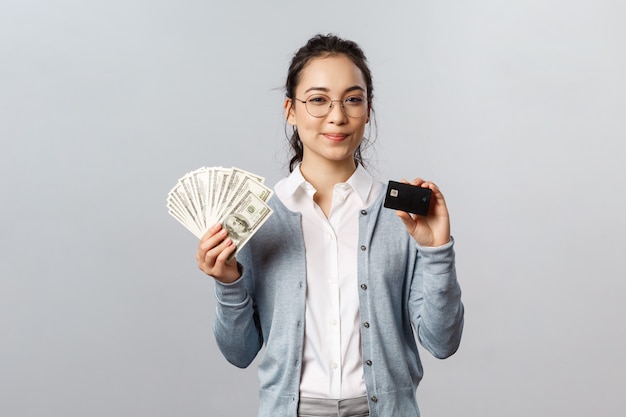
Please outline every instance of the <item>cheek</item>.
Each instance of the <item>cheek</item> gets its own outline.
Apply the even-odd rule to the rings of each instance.
[[[355,131],[359,131],[362,133],[364,133],[367,125],[367,120],[365,117],[363,120],[359,122],[357,126],[355,126]]]
[[[293,121],[294,121],[293,125],[296,127],[301,134],[305,134],[306,131],[310,132],[319,131],[321,124],[320,119],[313,118],[313,117],[307,114],[298,114],[294,116]]]

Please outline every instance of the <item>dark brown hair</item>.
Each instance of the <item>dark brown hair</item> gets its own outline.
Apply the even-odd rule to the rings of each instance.
[[[300,75],[303,69],[312,59],[322,57],[336,55],[345,55],[360,69],[366,82],[368,106],[372,111],[373,89],[373,85],[371,73],[368,65],[366,56],[362,50],[355,42],[343,39],[331,34],[325,35],[318,34],[312,38],[294,54],[289,67],[285,88],[286,97],[294,101],[296,88],[300,80]],[[303,153],[303,146],[296,128],[294,126],[292,135],[289,139],[289,143],[294,154],[289,163],[289,171],[292,172],[296,164],[302,161]],[[355,151],[355,161],[363,165],[363,160],[361,150],[363,143]],[[369,139],[363,138],[364,142]]]

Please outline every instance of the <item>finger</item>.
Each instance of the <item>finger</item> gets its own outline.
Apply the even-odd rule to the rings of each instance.
[[[222,237],[218,237],[221,230],[221,224],[217,223],[208,229],[199,241],[198,250],[196,255],[196,259],[198,262],[205,257],[207,250],[215,246],[226,236],[222,232]]]
[[[208,252],[212,249],[219,245],[227,236],[227,231],[222,228],[220,224],[216,224],[209,229],[202,238],[199,243],[196,258],[199,263],[203,263],[205,259]]]
[[[203,265],[212,266],[214,262],[213,258],[214,258],[218,255],[216,254],[210,257],[210,251],[217,247],[227,236],[226,231],[221,231],[216,234],[209,237],[205,241],[201,241],[199,245],[198,250],[196,254],[196,259],[200,268],[203,269]]]
[[[226,236],[224,239],[215,246],[207,251],[207,255],[204,257],[212,264],[219,262],[223,262],[229,258],[236,248],[231,238]]]
[[[224,262],[223,263],[231,266],[237,262],[234,255],[236,251],[237,247],[234,243],[231,238],[226,238],[220,245],[223,249],[218,256],[216,263]]]
[[[431,190],[435,199],[436,200],[444,203],[445,205],[445,200],[443,195],[440,189],[436,184],[431,181],[423,181],[420,183],[418,182],[422,179],[417,178],[419,179],[414,180],[414,182],[419,183],[420,187],[427,188]]]
[[[220,223],[216,223],[207,230],[203,236],[202,235],[201,241],[204,241],[209,238],[216,233],[222,229],[222,225]]]
[[[431,181],[425,181],[420,185],[423,187],[431,189],[434,192],[440,192],[439,188],[436,184]]]
[[[437,201],[444,202],[445,204],[445,200],[443,194],[438,186],[432,182],[428,181],[427,181],[421,186],[431,189],[433,195]]]
[[[213,234],[207,234],[205,238],[200,242],[199,247],[199,251],[207,251],[213,248],[221,243],[227,236],[227,230],[220,228],[217,232]]]
[[[227,238],[217,246],[207,251],[204,261],[199,263],[199,268],[206,273],[217,278],[224,276],[229,268],[236,264],[236,260],[234,254],[236,247],[230,238]]]
[[[415,218],[410,214],[404,211],[398,210],[397,209],[396,214],[402,221],[407,229],[408,230],[413,230],[416,224]]]
[[[423,186],[423,185],[425,181],[424,179],[418,177],[414,179],[410,183],[411,185],[418,186]]]

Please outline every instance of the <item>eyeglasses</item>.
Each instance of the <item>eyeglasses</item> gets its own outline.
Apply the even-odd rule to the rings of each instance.
[[[331,100],[331,98],[322,94],[315,94],[310,96],[306,100],[294,99],[305,104],[306,111],[312,116],[318,118],[327,116],[331,111],[333,107],[333,103],[337,102],[341,103],[341,107],[345,115],[354,118],[358,118],[363,116],[367,113],[368,105],[366,98],[362,96],[349,96],[341,100]]]

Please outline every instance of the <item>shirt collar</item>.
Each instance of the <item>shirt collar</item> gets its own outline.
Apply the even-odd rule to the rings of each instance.
[[[362,202],[366,202],[369,196],[373,186],[373,180],[369,173],[359,164],[357,164],[357,168],[351,177],[344,183],[350,186],[358,195]],[[287,178],[284,184],[285,197],[290,197],[294,195],[298,189],[302,189],[306,193],[312,196],[315,191],[312,185],[306,181],[300,170],[300,164],[298,164]]]

